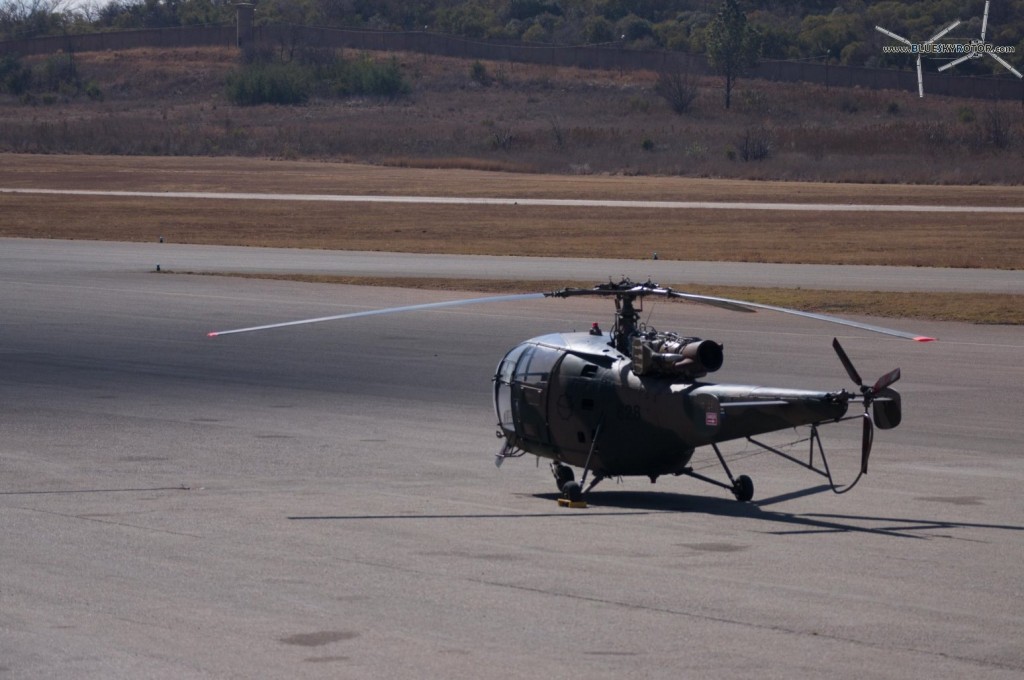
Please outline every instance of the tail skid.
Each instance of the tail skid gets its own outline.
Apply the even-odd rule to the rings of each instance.
[[[810,425],[808,457],[806,461],[752,437],[746,437],[747,441],[763,450],[774,454],[826,478],[832,491],[837,494],[843,494],[853,489],[867,471],[868,463],[873,437],[873,429],[870,415],[865,413],[861,415],[843,417],[836,422],[860,419],[864,422],[861,451],[861,466],[856,478],[846,485],[838,485],[833,478],[818,430],[819,424]],[[747,475],[734,476],[717,444],[710,444],[730,482],[726,483],[697,472],[690,467],[679,473],[731,491],[740,502],[750,501],[753,496],[753,482]],[[815,462],[815,450],[822,461],[820,467]]]

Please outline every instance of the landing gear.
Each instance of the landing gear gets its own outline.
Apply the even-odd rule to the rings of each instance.
[[[554,461],[551,465],[551,469],[556,482],[557,487],[559,491],[564,493],[564,487],[566,483],[575,481],[575,475],[573,469],[566,465]]]
[[[753,482],[749,476],[743,475],[736,478],[732,487],[732,491],[738,501],[743,502],[748,502],[753,498],[754,490]]]
[[[752,500],[754,492],[754,487],[752,479],[746,475],[734,477],[730,469],[717,445],[713,443],[711,445],[717,456],[729,480],[728,484],[696,472],[690,466],[677,474],[683,474],[731,491],[738,502],[748,502]]]
[[[563,485],[562,490],[563,497],[568,500],[570,504],[580,503],[582,501],[583,493],[581,485],[575,481],[568,481]]]
[[[561,495],[559,499],[559,504],[566,507],[585,508],[586,504],[583,500],[584,492],[581,483],[576,481],[573,469],[566,465],[554,461],[551,465],[552,472]]]

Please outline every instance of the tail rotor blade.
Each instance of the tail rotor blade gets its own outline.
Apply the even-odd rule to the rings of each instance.
[[[872,446],[874,430],[872,420],[866,412],[863,417],[862,445],[861,458],[861,474],[866,474],[868,469],[868,462]]]
[[[900,369],[898,368],[880,377],[876,382],[872,388],[872,393],[877,394],[900,379]]]
[[[847,355],[836,337],[835,339],[834,337],[832,345],[839,358],[852,381],[859,387],[863,386],[863,382],[860,376],[856,370],[852,362]]]

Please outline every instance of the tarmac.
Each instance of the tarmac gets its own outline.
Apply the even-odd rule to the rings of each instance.
[[[0,536],[0,678],[252,678],[256,677],[473,678],[1019,678],[1024,672],[1024,578],[1020,386],[1024,383],[1024,333],[1017,327],[865,319],[939,338],[925,345],[771,313],[743,314],[679,303],[648,305],[644,316],[655,326],[723,341],[727,358],[715,381],[820,389],[850,387],[830,344],[837,335],[866,381],[901,366],[904,421],[898,429],[877,432],[869,473],[853,492],[838,497],[807,471],[742,443],[724,447],[733,471],[754,478],[754,502],[742,505],[718,488],[685,478],[607,480],[593,491],[586,509],[560,508],[550,472],[530,456],[497,467],[490,379],[501,354],[526,337],[610,322],[611,306],[599,300],[543,300],[423,311],[210,339],[207,331],[454,298],[450,293],[154,273],[157,261],[166,269],[255,267],[279,253],[259,250],[2,239],[0,245]],[[821,429],[835,475],[849,480],[859,465],[859,426],[842,424]],[[706,475],[722,474],[712,453],[698,452],[695,463]],[[778,445],[795,443],[806,433],[786,431],[771,438]]]

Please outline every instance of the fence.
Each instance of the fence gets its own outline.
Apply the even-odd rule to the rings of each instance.
[[[250,34],[254,46],[290,49],[301,47],[344,48],[373,51],[412,52],[460,58],[580,67],[588,69],[625,71],[679,69],[698,75],[712,73],[704,56],[659,50],[634,50],[616,46],[561,46],[481,41],[431,32],[366,31],[283,24],[249,27],[240,25],[169,28],[58,36],[0,42],[0,52],[24,55],[53,53],[60,50],[77,52],[127,49],[139,47],[230,46],[246,42]],[[852,67],[810,62],[773,61],[760,63],[745,76],[781,82],[809,82],[833,87],[917,91],[916,71]],[[925,91],[930,94],[958,97],[1024,101],[1024,82],[1008,74],[1004,77],[982,77],[925,73]]]

